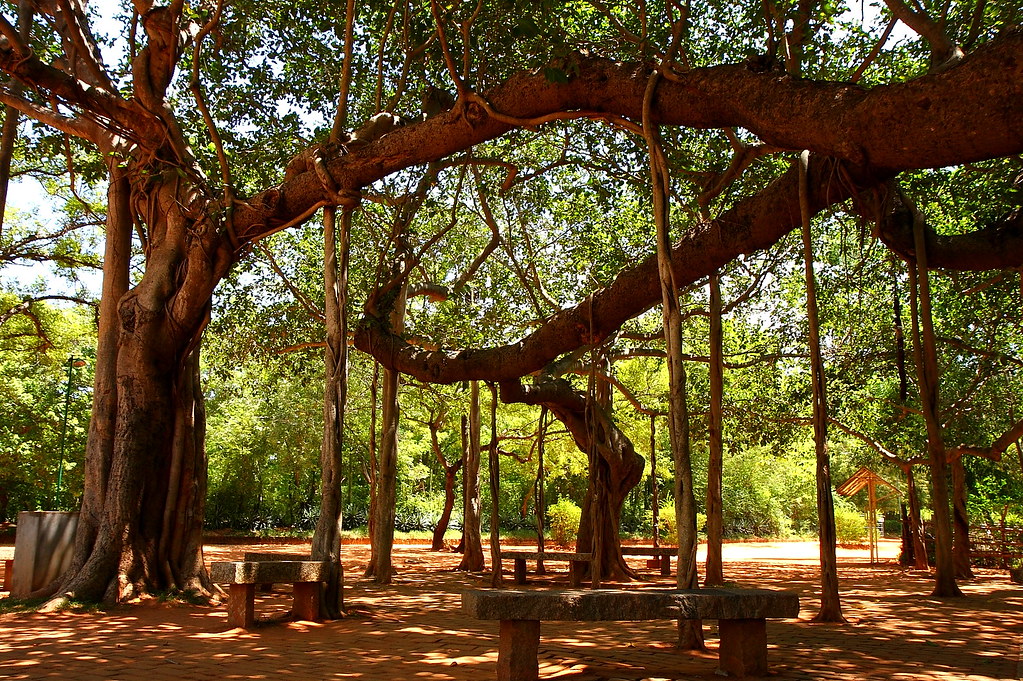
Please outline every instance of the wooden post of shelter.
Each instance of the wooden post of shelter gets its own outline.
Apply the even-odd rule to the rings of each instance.
[[[840,495],[848,497],[866,488],[868,499],[867,519],[868,525],[868,539],[870,551],[870,561],[872,565],[878,560],[878,550],[877,509],[878,503],[900,494],[899,490],[876,473],[868,468],[862,467],[835,490]],[[882,485],[891,489],[893,493],[880,498],[877,495],[877,485]]]

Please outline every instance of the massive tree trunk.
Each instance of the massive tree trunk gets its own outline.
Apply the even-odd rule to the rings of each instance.
[[[636,576],[622,556],[619,532],[622,507],[629,492],[642,478],[644,461],[636,452],[631,442],[615,425],[611,417],[592,400],[588,400],[564,379],[549,379],[524,387],[518,380],[501,383],[501,400],[507,403],[520,403],[545,406],[568,429],[581,452],[594,452],[589,473],[590,482],[583,503],[577,546],[577,551],[586,552],[599,548],[600,556],[593,562],[600,566],[600,573],[595,576],[597,580],[630,580]],[[600,522],[594,524],[595,516]]]
[[[211,287],[226,272],[228,261],[201,222],[205,217],[189,208],[202,198],[175,172],[154,176],[130,162],[120,167],[117,154],[110,156],[108,232],[93,411],[87,450],[85,493],[72,567],[61,581],[50,586],[47,592],[58,595],[54,607],[66,598],[117,601],[145,591],[181,589],[206,592],[210,585],[202,562],[201,529],[205,491],[204,411],[198,377],[198,341],[208,316]],[[144,221],[148,228],[145,275],[134,289],[127,290],[128,259],[134,207],[145,206]]]

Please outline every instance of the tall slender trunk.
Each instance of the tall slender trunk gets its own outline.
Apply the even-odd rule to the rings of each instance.
[[[920,504],[912,464],[905,468],[907,482],[908,512],[910,527],[910,537],[913,548],[914,567],[918,569],[928,569],[929,566],[921,519]]]
[[[679,588],[696,588],[698,584],[696,557],[697,540],[695,502],[690,450],[686,376],[682,351],[682,321],[672,263],[670,232],[670,182],[658,127],[652,122],[651,107],[658,80],[656,72],[648,82],[644,97],[643,114],[643,128],[649,151],[658,272],[662,303],[662,324],[667,356],[669,407],[669,437],[675,465],[675,502],[678,539],[678,562],[677,583]],[[702,622],[694,620],[680,620],[678,646],[682,649],[703,649]]]
[[[974,577],[970,563],[969,521],[967,509],[967,492],[965,470],[962,455],[955,455],[951,461],[953,492],[952,496],[953,518],[953,547],[955,574],[958,579],[970,579]]]
[[[538,552],[542,554],[545,550],[545,515],[546,511],[545,476],[545,458],[547,407],[541,407],[537,430],[537,472],[534,487],[534,505],[536,522],[537,544]],[[545,574],[545,567],[542,557],[537,562],[537,574]]]
[[[323,411],[324,420],[320,462],[321,476],[320,510],[311,546],[311,558],[329,562],[328,578],[322,586],[321,615],[329,620],[341,617],[344,607],[344,577],[341,556],[343,457],[344,431],[348,384],[348,346],[347,342],[348,278],[352,210],[346,208],[342,214],[339,233],[337,226],[337,209],[329,205],[323,211],[325,319],[326,328],[324,356],[325,377]],[[355,0],[347,0],[344,54],[339,89],[338,105],[330,136],[330,143],[337,143],[347,125],[349,93],[354,53]]]
[[[324,209],[324,277],[326,336],[324,355],[325,380],[323,410],[324,421],[320,465],[321,472],[320,510],[312,542],[312,559],[329,561],[330,568],[321,599],[321,615],[329,620],[341,617],[344,607],[344,578],[341,557],[343,450],[345,415],[348,385],[348,359],[347,326],[349,246],[352,213],[347,210],[342,213],[339,231],[335,209]]]
[[[496,384],[490,382],[488,386],[491,394],[490,419],[491,438],[488,447],[488,457],[489,489],[491,498],[490,521],[490,548],[492,569],[491,582],[491,587],[501,587],[503,579],[500,556],[500,472],[497,429],[497,412],[498,394]]]
[[[463,469],[463,554],[458,569],[478,573],[484,569],[484,558],[481,537],[481,514],[480,507],[479,474],[481,459],[480,428],[480,409],[479,386],[477,381],[471,381],[470,386],[470,410],[468,422],[469,444],[465,451],[466,457]]]
[[[932,522],[935,539],[935,581],[934,596],[945,597],[963,596],[956,582],[952,545],[952,533],[947,476],[946,455],[939,413],[939,372],[937,359],[935,334],[933,329],[926,248],[923,232],[923,216],[914,208],[914,236],[916,260],[910,263],[911,296],[913,345],[922,410],[926,426],[928,459],[931,476],[933,517]]]
[[[371,541],[374,533],[377,511],[379,480],[379,456],[378,435],[380,363],[373,361],[373,374],[370,385],[370,426],[368,438],[368,470],[367,479],[369,490],[369,503],[367,515],[367,533]]]
[[[724,584],[722,552],[723,522],[722,494],[723,460],[723,359],[722,305],[719,275],[715,273],[709,280],[710,299],[709,366],[709,379],[710,403],[708,425],[708,436],[709,452],[706,503],[707,550],[705,586],[716,586]]]
[[[836,547],[837,541],[830,469],[830,461],[827,446],[827,411],[826,388],[823,361],[821,356],[819,319],[814,272],[807,175],[809,152],[804,150],[799,157],[800,195],[800,204],[802,216],[802,234],[807,313],[809,330],[808,344],[810,349],[813,405],[813,421],[816,458],[816,492],[819,534],[819,547],[821,571],[821,608],[813,620],[819,622],[844,622],[839,591]]]
[[[435,455],[444,472],[445,479],[444,486],[444,503],[442,513],[432,534],[431,550],[440,552],[444,547],[444,536],[447,530],[454,507],[455,493],[457,482],[457,474],[463,464],[461,457],[452,464],[448,464],[440,447],[438,432],[440,425],[440,419],[433,419],[429,425],[431,433],[431,445]]]
[[[398,397],[401,373],[384,368],[382,382],[381,432],[379,452],[377,493],[371,542],[371,555],[365,574],[379,584],[390,584],[393,570],[392,558],[395,524],[397,463],[399,408]]]

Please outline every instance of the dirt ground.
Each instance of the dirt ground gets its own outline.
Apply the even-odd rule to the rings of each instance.
[[[459,612],[461,590],[489,586],[489,576],[455,572],[458,554],[430,552],[426,546],[404,545],[395,548],[396,583],[380,587],[360,578],[369,554],[366,545],[345,545],[347,618],[323,624],[287,621],[291,597],[286,586],[257,597],[258,626],[249,631],[227,628],[225,606],[197,606],[151,600],[102,612],[0,615],[0,679],[75,679],[85,681],[186,681],[244,679],[386,679],[476,680],[496,678],[497,622],[473,621]],[[979,570],[976,578],[963,584],[967,598],[942,600],[929,597],[931,585],[928,573],[899,568],[895,560],[896,542],[883,542],[879,563],[871,566],[866,550],[840,549],[840,578],[847,625],[810,624],[818,604],[816,543],[734,543],[725,546],[726,578],[742,586],[796,590],[801,596],[800,618],[767,624],[771,679],[892,680],[1020,679],[1023,589],[1009,582],[1004,571]],[[540,675],[542,679],[616,680],[716,679],[717,623],[706,621],[707,653],[682,653],[674,649],[675,623],[660,622],[544,623],[540,638]],[[208,545],[206,560],[240,559],[244,551],[294,552],[307,548],[299,544]],[[643,559],[629,559],[645,579],[628,587],[670,587],[674,582],[645,567]],[[568,587],[564,564],[553,563],[551,574],[534,579],[532,588]]]

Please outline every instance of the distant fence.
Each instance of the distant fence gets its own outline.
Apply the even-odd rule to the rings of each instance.
[[[970,538],[971,562],[977,565],[1007,568],[1016,560],[1023,560],[1023,527],[1017,527],[994,525],[979,525],[970,527]]]

